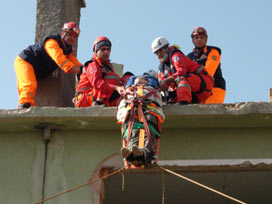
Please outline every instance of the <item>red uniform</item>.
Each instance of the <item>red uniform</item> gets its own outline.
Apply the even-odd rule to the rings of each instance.
[[[213,87],[214,83],[213,79],[207,72],[204,66],[198,64],[198,63],[194,62],[187,57],[179,50],[172,46],[170,48],[168,61],[160,64],[159,69],[159,79],[162,80],[167,78],[171,76],[175,76],[175,82],[170,85],[170,88],[175,89],[177,93],[176,101],[182,101],[190,103],[192,102],[192,93],[195,95],[199,103],[205,101],[212,93],[211,91]]]
[[[92,60],[85,63],[85,73],[81,74],[79,83],[76,90],[75,107],[87,107],[92,105],[93,101],[103,98],[103,103],[109,106],[116,106],[120,95],[114,90],[114,86],[119,86],[121,82],[120,81],[120,77],[114,71],[113,67],[111,63],[102,63],[96,55],[94,55]]]

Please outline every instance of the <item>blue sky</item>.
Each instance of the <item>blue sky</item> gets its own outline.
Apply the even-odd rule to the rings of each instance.
[[[157,70],[158,60],[152,52],[150,46],[154,38],[161,36],[167,38],[171,44],[177,43],[186,54],[192,50],[193,46],[190,35],[195,26],[205,26],[209,36],[207,44],[220,47],[222,51],[222,70],[227,83],[226,103],[257,101],[268,101],[268,90],[272,86],[271,81],[272,67],[270,62],[272,41],[271,35],[272,31],[271,25],[272,19],[272,1],[268,0],[232,0],[226,1],[210,0],[204,1],[196,0],[192,1],[174,0],[139,0],[135,1],[129,0],[86,0],[87,7],[81,9],[81,19],[80,24],[81,32],[78,45],[78,59],[83,63],[91,58],[93,42],[97,36],[104,35],[110,38],[113,44],[111,56],[112,62],[124,64],[124,71],[130,71],[136,74],[140,74],[152,68]],[[2,63],[0,79],[2,96],[0,102],[0,109],[15,109],[18,103],[18,95],[16,85],[16,77],[13,65],[15,59],[19,52],[34,42],[36,18],[36,0],[9,0],[1,3],[0,13],[2,29],[1,36],[2,49],[1,54]]]

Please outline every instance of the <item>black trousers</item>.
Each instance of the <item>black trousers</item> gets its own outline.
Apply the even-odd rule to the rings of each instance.
[[[143,154],[143,158],[138,158],[138,160],[143,160],[144,163],[150,163],[153,159],[155,153],[156,143],[156,137],[158,137],[156,133],[150,128],[149,129],[151,137],[149,138],[147,135],[146,131],[144,131],[144,147],[142,148]],[[127,148],[131,150],[133,146],[138,146],[139,144],[140,129],[138,128],[133,128],[130,137],[128,142],[127,140]],[[147,111],[143,110],[144,112],[145,117],[149,126],[152,126],[156,131],[160,133],[159,126],[159,122],[157,117]],[[144,123],[140,123],[138,119],[135,116],[134,121],[134,127],[139,125],[137,124],[142,124],[142,127]],[[126,121],[123,125],[123,130],[126,130],[128,127],[128,122],[130,121]],[[144,129],[144,127],[140,128]]]

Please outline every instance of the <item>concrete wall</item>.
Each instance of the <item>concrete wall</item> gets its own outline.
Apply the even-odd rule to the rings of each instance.
[[[0,110],[0,157],[1,161],[0,174],[1,185],[0,198],[0,203],[34,203],[42,199],[87,182],[90,178],[95,178],[100,166],[114,170],[122,166],[122,160],[118,153],[121,146],[120,129],[115,120],[116,108],[78,108],[33,107],[26,110]],[[159,164],[188,176],[249,203],[269,203],[271,184],[270,180],[272,167],[272,103],[247,103],[245,104],[204,105],[193,105],[183,106],[173,105],[163,107],[167,118],[163,126],[160,153]],[[151,188],[154,195],[141,203],[156,203],[161,202],[161,178],[162,172],[153,169],[136,172],[125,172],[126,192],[121,192],[121,176],[117,175],[105,180],[105,196],[104,203],[135,203],[139,202],[136,198],[132,200],[133,192],[142,189],[139,193],[140,197],[146,197]],[[169,175],[165,177],[167,203],[199,203],[203,201],[221,203],[233,203],[212,193]],[[96,196],[88,186],[46,202],[50,204],[97,203]],[[43,127],[51,127],[50,142],[46,144],[43,139],[45,134]]]

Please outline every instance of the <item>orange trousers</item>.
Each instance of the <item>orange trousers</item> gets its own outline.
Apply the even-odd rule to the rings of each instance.
[[[209,98],[205,100],[204,104],[222,104],[224,102],[226,91],[223,89],[214,87],[212,90],[212,94]]]
[[[33,66],[29,63],[25,61],[19,56],[15,59],[14,66],[15,70],[17,79],[17,87],[19,95],[19,104],[30,103],[32,107],[33,106],[35,105],[34,97],[35,97],[37,89],[37,82]]]

